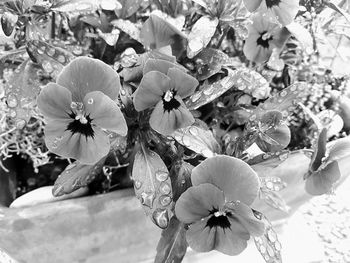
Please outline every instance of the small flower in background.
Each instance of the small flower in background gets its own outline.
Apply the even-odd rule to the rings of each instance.
[[[287,39],[290,35],[287,30],[278,26],[278,24],[273,23],[264,16],[257,14],[252,17],[253,23],[248,26],[248,38],[246,39],[243,51],[245,55],[248,59],[257,63],[263,63],[269,59],[274,49],[281,49]]]
[[[208,158],[192,170],[191,178],[193,186],[187,189],[180,197],[175,206],[175,213],[179,220],[186,224],[190,224],[189,228],[186,234],[186,238],[191,248],[199,252],[207,252],[212,250],[216,250],[229,255],[236,255],[242,252],[246,248],[250,235],[255,236],[259,236],[263,234],[265,230],[265,225],[255,217],[250,206],[258,195],[260,185],[258,176],[248,164],[236,158],[222,155],[214,157]]]
[[[85,164],[93,164],[109,153],[110,143],[108,136],[103,129],[111,131],[124,136],[127,134],[127,125],[122,113],[114,100],[117,98],[119,92],[120,84],[119,76],[114,70],[104,63],[96,59],[84,57],[80,57],[69,63],[63,70],[58,77],[56,83],[50,83],[45,86],[40,93],[37,102],[40,110],[44,116],[47,122],[45,129],[45,139],[46,145],[50,151],[58,155],[68,158],[73,158]]]
[[[248,11],[252,12],[257,11],[262,13],[266,13],[268,16],[277,21],[283,26],[290,24],[294,19],[299,9],[299,0],[244,0],[244,3]]]
[[[198,84],[197,80],[184,72],[182,67],[178,67],[176,64],[163,60],[149,59],[146,63],[143,72],[144,75],[138,88],[134,94],[134,106],[137,111],[141,111],[155,106],[150,118],[150,126],[156,131],[164,135],[169,135],[177,129],[187,127],[194,123],[194,118],[190,112],[186,107],[182,99],[187,97],[193,94]]]

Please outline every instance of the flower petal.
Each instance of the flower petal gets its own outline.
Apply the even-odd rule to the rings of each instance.
[[[241,223],[251,235],[256,236],[260,236],[264,234],[265,228],[265,224],[260,220],[255,217],[251,208],[243,203],[239,202],[235,202],[232,206],[229,202],[229,204],[225,204],[225,207],[232,211],[233,217],[237,219],[238,219],[239,223]]]
[[[161,59],[153,59],[151,58],[147,60],[143,69],[143,73],[144,75],[149,72],[152,71],[157,71],[167,75],[169,69],[172,68],[176,68],[180,70],[185,72],[186,70],[185,68],[181,67],[181,66],[167,60]]]
[[[170,89],[170,78],[164,74],[160,72],[155,71],[151,71],[144,75],[138,88],[133,95],[134,99],[133,98],[135,109],[138,111],[142,111],[153,106],[158,102],[161,101],[163,95],[166,91]]]
[[[245,0],[243,1],[245,6],[248,10],[250,12],[254,12],[260,5],[262,1],[263,0]]]
[[[252,35],[251,35],[247,38],[244,46],[243,49],[244,54],[247,58],[248,59],[257,63],[262,63],[268,60],[272,53],[272,48],[265,48],[261,46],[257,45],[257,40],[260,36],[261,35],[254,34]]]
[[[195,90],[199,83],[195,78],[176,68],[170,68],[167,75],[169,76],[173,85],[172,85],[175,89],[177,92],[177,96],[178,94],[181,98],[185,98],[193,94]]]
[[[84,104],[87,116],[88,114],[92,120],[92,123],[102,128],[115,132],[120,135],[125,136],[127,133],[127,127],[125,119],[116,102],[114,102],[111,98],[107,96],[103,93],[99,91],[95,91],[87,94],[84,99]]]
[[[227,201],[236,201],[238,200],[248,205],[250,205],[255,199],[257,197],[260,186],[260,182],[258,176],[250,166],[241,160],[236,158],[223,155],[212,157],[207,159],[193,169],[191,177],[192,183],[194,185],[199,185],[205,183],[210,183],[215,185],[224,192]]]
[[[223,253],[231,256],[240,254],[247,246],[247,240],[249,240],[250,236],[246,229],[236,220],[229,217],[229,221],[231,224],[230,228],[223,229],[223,228],[217,226],[216,230],[215,249]]]
[[[188,188],[180,197],[176,203],[175,208],[175,213],[178,219],[184,223],[188,224],[196,222],[208,216],[213,209],[218,209],[222,207],[224,203],[224,196],[222,191],[215,186],[211,184],[201,184],[201,185]]]
[[[41,91],[37,99],[37,104],[41,112],[45,117],[53,119],[69,119],[69,114],[71,110],[70,105],[72,101],[72,95],[70,91],[66,88],[59,85],[55,83],[48,83]]]
[[[206,227],[207,222],[208,218],[207,219],[199,221],[195,223],[190,226],[186,233],[186,239],[190,247],[194,250],[198,252],[208,252],[214,249],[215,245],[215,240],[216,230],[215,226],[214,228]]]
[[[181,104],[178,109],[174,109],[170,111],[164,110],[164,104],[162,100],[158,102],[150,117],[150,125],[154,130],[163,135],[169,135],[173,133],[176,129],[187,127],[193,124],[195,120],[191,112],[187,109],[182,100],[179,96],[175,96],[176,100]]]
[[[279,22],[284,26],[290,24],[294,19],[299,9],[299,1],[297,0],[282,0],[278,6],[276,6],[272,7],[272,12],[273,12],[275,16],[277,16]]]
[[[73,101],[82,102],[86,94],[93,91],[101,91],[112,99],[116,99],[118,95],[120,87],[120,82],[119,75],[109,66],[103,62],[99,60],[86,57],[78,57],[69,63],[62,71],[59,75],[57,79],[58,84],[67,88],[72,92],[72,97]]]
[[[68,158],[72,158],[77,160],[85,164],[93,164],[100,160],[103,157],[108,154],[110,146],[109,139],[107,135],[100,129],[96,127],[93,127],[94,133],[94,138],[88,137],[88,138],[78,133],[73,134],[69,131],[65,130],[69,122],[69,121],[54,120],[47,123],[45,127],[45,142],[48,149],[52,152],[58,155]]]

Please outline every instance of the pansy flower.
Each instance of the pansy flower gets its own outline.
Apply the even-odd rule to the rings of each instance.
[[[143,77],[138,88],[134,94],[134,106],[137,111],[142,111],[155,106],[150,118],[150,126],[159,133],[165,135],[169,135],[177,129],[187,127],[194,123],[194,118],[183,102],[183,98],[187,97],[194,93],[194,91],[198,84],[198,81],[194,78],[186,73],[183,68],[165,60],[148,59],[143,70]]]
[[[271,18],[276,18],[281,25],[285,26],[291,23],[295,17],[299,9],[299,0],[244,0],[245,5],[249,12],[253,12],[257,10],[264,12],[265,11]]]
[[[259,179],[257,175],[248,164],[236,158],[222,155],[219,155],[205,160],[192,170],[191,178],[193,186],[187,189],[180,197],[176,203],[175,208],[175,213],[178,219],[184,223],[189,225],[186,235],[187,242],[191,248],[199,252],[207,252],[212,250],[216,250],[229,255],[236,255],[242,252],[246,248],[250,235],[259,236],[263,234],[265,230],[265,225],[255,217],[250,206],[258,195],[259,187]]]
[[[44,86],[38,97],[37,103],[40,110],[46,119],[45,134],[45,139],[46,145],[50,151],[58,155],[68,158],[73,158],[85,164],[91,164],[95,163],[103,157],[108,154],[110,147],[109,137],[104,130],[108,130],[124,136],[127,134],[127,127],[126,122],[115,100],[119,92],[120,82],[118,74],[110,67],[99,60],[85,57],[80,57],[70,62],[62,71],[58,77],[56,83],[50,83]]]
[[[266,17],[257,14],[252,17],[253,23],[248,26],[248,37],[245,41],[244,49],[243,50],[245,55],[248,59],[257,63],[262,63],[268,60],[272,53],[274,48],[281,49],[287,39],[290,35],[286,29],[280,27],[276,24],[268,20]]]

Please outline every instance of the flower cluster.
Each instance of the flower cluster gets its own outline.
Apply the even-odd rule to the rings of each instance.
[[[209,158],[204,161],[192,170],[191,178],[193,186],[187,189],[180,197],[175,206],[175,212],[178,219],[184,223],[189,224],[189,228],[186,235],[187,240],[191,248],[200,252],[207,252],[212,250],[216,250],[229,255],[236,255],[242,252],[246,247],[250,236],[260,236],[264,233],[265,225],[255,217],[251,208],[249,207],[257,197],[260,185],[258,176],[249,165],[237,158],[220,155],[215,157]]]
[[[119,94],[120,82],[118,74],[111,68],[99,60],[85,57],[81,57],[74,60],[64,68],[58,77],[56,83],[48,83],[42,90],[37,100],[38,107],[44,116],[47,122],[45,129],[45,141],[47,146],[50,151],[58,155],[68,158],[73,158],[85,164],[91,164],[95,163],[108,154],[110,147],[110,140],[105,130],[111,131],[123,136],[127,135],[127,127],[126,122],[115,100]]]

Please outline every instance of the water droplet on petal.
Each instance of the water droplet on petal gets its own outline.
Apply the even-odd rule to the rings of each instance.
[[[134,182],[134,186],[137,190],[141,188],[142,184],[142,182],[138,180],[135,180]]]
[[[17,129],[21,130],[22,129],[26,126],[26,121],[23,119],[17,119],[16,121],[16,125],[15,123]]]
[[[158,171],[154,174],[156,175],[156,179],[161,182],[162,182],[168,179],[169,175],[169,173],[167,172],[162,171]]]
[[[283,117],[287,117],[289,115],[288,111],[284,110],[283,112],[282,110],[282,115]]]
[[[94,101],[93,98],[89,98],[88,100],[88,104],[93,104]]]
[[[167,206],[172,202],[172,198],[171,197],[166,195],[163,195],[159,197],[159,203],[163,206]]]
[[[7,100],[7,104],[9,108],[13,108],[17,107],[18,103],[18,101],[17,96],[13,93],[12,92],[8,94],[7,97],[6,102]]]
[[[141,204],[150,208],[154,207],[153,206],[153,203],[155,196],[153,192],[142,192],[140,198],[141,196]]]
[[[161,228],[164,229],[168,226],[169,220],[168,211],[164,209],[158,209],[154,211],[152,217],[156,225]]]
[[[56,149],[58,146],[56,142],[53,142],[51,146],[52,146],[53,149]]]
[[[161,193],[167,195],[171,193],[171,189],[170,185],[165,182],[162,182],[160,185],[159,190]]]

